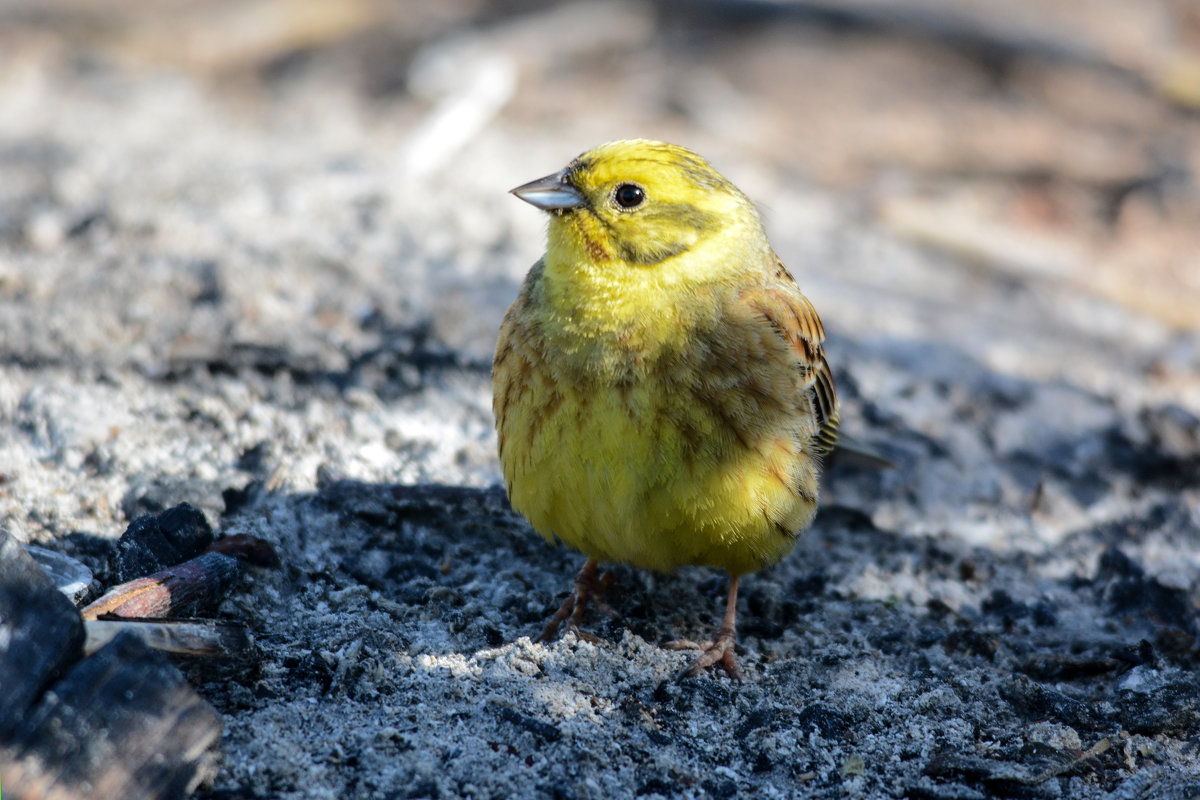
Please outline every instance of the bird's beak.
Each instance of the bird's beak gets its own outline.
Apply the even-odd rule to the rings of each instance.
[[[585,202],[584,196],[567,181],[567,172],[565,170],[530,182],[510,190],[512,194],[538,208],[548,211],[566,210],[582,206]]]

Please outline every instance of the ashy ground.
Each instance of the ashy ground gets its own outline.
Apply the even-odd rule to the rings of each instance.
[[[56,1],[0,4],[0,526],[18,539],[74,554],[102,575],[113,543],[133,518],[188,501],[224,533],[250,533],[274,544],[283,567],[250,571],[211,616],[247,622],[261,652],[256,670],[185,670],[225,721],[221,772],[200,794],[214,798],[603,797],[1191,798],[1200,795],[1200,125],[1200,19],[1187,3],[981,2],[818,3],[584,4],[253,0],[158,4]],[[542,247],[544,220],[505,190],[556,169],[594,143],[637,134],[694,146],[761,204],[772,241],[824,318],[847,430],[896,462],[894,471],[829,470],[819,519],[784,562],[743,581],[740,654],[751,679],[672,680],[690,656],[660,648],[670,638],[703,638],[722,613],[722,576],[700,568],[662,576],[620,567],[609,600],[621,616],[591,621],[597,641],[530,642],[568,589],[582,557],[544,542],[506,505],[494,451],[489,372],[498,321]]]

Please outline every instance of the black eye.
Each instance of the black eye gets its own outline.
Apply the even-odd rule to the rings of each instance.
[[[613,197],[618,205],[626,209],[631,209],[636,207],[645,201],[645,193],[642,188],[634,184],[625,183],[620,185],[615,189]]]

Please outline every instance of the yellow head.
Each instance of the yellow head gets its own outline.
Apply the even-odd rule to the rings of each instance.
[[[637,347],[644,353],[675,344],[695,316],[712,307],[712,293],[718,286],[733,287],[774,261],[757,213],[745,195],[694,152],[668,143],[641,139],[610,142],[582,154],[561,171],[511,190],[516,196],[551,214],[540,304],[543,322],[573,336],[571,347],[590,351],[618,339],[624,348]]]
[[[512,190],[515,195],[551,213],[548,253],[552,260],[621,268],[656,268],[661,272],[671,273],[670,262],[683,254],[700,252],[708,243],[719,242],[723,248],[749,237],[754,246],[767,245],[754,207],[739,190],[698,155],[682,147],[652,140],[637,139],[611,142],[584,153],[559,172]],[[696,273],[696,264],[686,264],[686,270],[694,278],[712,277]]]

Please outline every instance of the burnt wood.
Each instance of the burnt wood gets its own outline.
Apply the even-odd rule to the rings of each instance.
[[[68,598],[56,589],[49,577],[16,540],[0,529],[0,743],[5,740],[47,686],[81,656],[85,635],[80,615]]]
[[[190,688],[178,670],[161,655],[130,634],[122,633],[95,655],[80,662],[44,696],[2,751],[4,795],[27,800],[46,798],[118,798],[140,800],[187,797],[202,782],[214,778],[218,761],[217,747],[222,728],[218,714]]]

